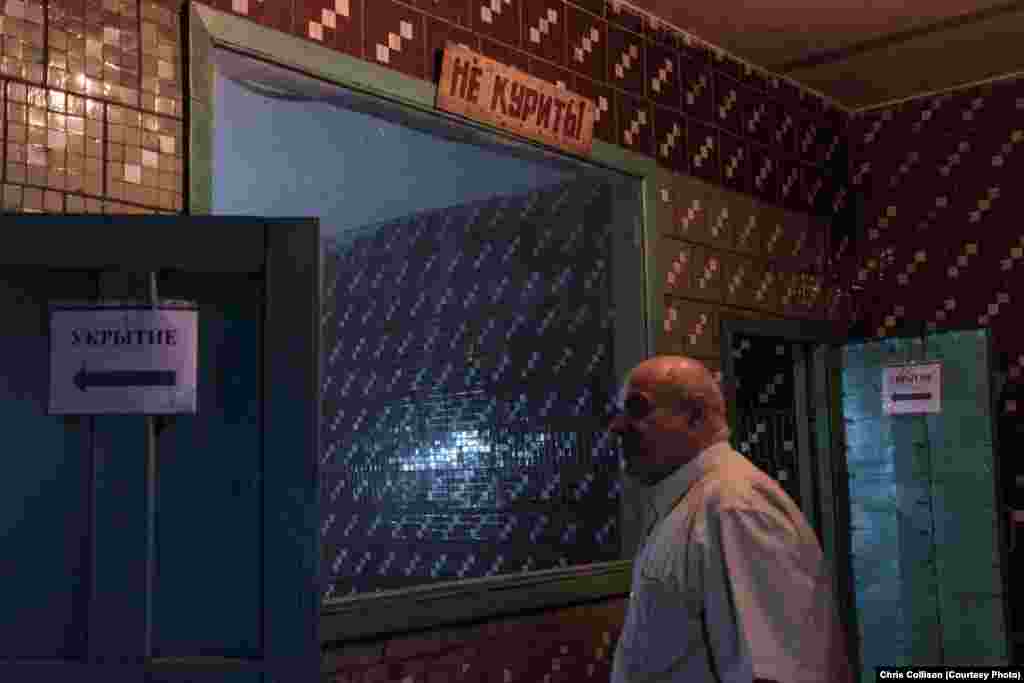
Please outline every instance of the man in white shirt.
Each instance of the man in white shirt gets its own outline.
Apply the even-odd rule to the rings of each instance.
[[[652,528],[636,559],[626,620],[615,653],[612,683],[662,682],[677,683],[852,683],[852,677],[828,573],[818,541],[798,507],[771,478],[730,447],[725,400],[711,373],[699,362],[684,357],[662,356],[644,361],[631,372],[622,391],[620,409],[609,428],[621,438],[627,475],[652,488]]]

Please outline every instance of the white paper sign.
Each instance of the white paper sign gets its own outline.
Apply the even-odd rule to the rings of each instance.
[[[197,409],[197,366],[198,310],[194,308],[98,304],[94,306],[54,306],[50,312],[50,379],[49,410],[50,414],[164,414],[195,413]]]
[[[885,415],[916,414],[936,414],[941,412],[941,363],[931,363],[887,367],[883,369],[883,384],[882,397]]]

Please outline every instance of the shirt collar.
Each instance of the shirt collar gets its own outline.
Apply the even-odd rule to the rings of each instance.
[[[652,487],[651,503],[655,511],[657,520],[663,519],[669,513],[676,502],[688,491],[690,487],[706,473],[715,467],[728,453],[732,452],[731,446],[727,440],[723,440],[708,447],[695,458],[679,468],[666,478]]]

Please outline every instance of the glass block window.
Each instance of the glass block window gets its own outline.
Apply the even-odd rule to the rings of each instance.
[[[616,441],[606,433],[604,418],[618,382],[613,364],[615,313],[610,290],[612,187],[587,178],[524,194],[423,213],[383,225],[354,240],[331,245],[326,278],[324,404],[322,446],[324,572],[327,598],[427,583],[619,559],[619,458]]]
[[[317,216],[326,239],[322,328],[321,573],[324,599],[445,582],[617,560],[622,556],[618,442],[606,433],[606,415],[624,372],[643,357],[646,340],[641,248],[642,202],[640,181],[448,122],[415,117],[329,84],[223,50],[215,50],[214,213],[274,216]]]

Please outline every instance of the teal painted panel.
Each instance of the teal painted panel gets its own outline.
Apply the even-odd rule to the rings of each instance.
[[[175,657],[198,655],[247,658],[260,656],[262,648],[261,470],[263,453],[261,435],[262,323],[260,283],[241,278],[188,275],[165,286],[161,295],[199,301],[199,406],[197,415],[179,417],[158,437],[160,463],[158,572],[154,611],[154,656]]]
[[[959,332],[918,339],[891,339],[848,346],[843,353],[843,402],[850,487],[852,552],[864,682],[874,680],[873,666],[904,663],[918,665],[979,661],[995,664],[1005,662],[1006,629],[1002,622],[1001,581],[994,482],[992,425],[986,337],[983,332]],[[936,360],[943,362],[943,407],[940,416],[886,416],[881,414],[882,369],[887,365]],[[990,596],[976,606],[965,596]]]
[[[89,421],[47,416],[48,347],[46,301],[49,296],[77,297],[91,284],[85,275],[49,274],[42,270],[18,273],[6,268],[0,278],[0,429],[4,442],[2,463],[0,467],[0,660],[19,658],[71,658],[84,655],[87,613],[89,508],[88,493],[92,477],[88,446]],[[0,675],[0,680],[38,680],[7,678]]]

